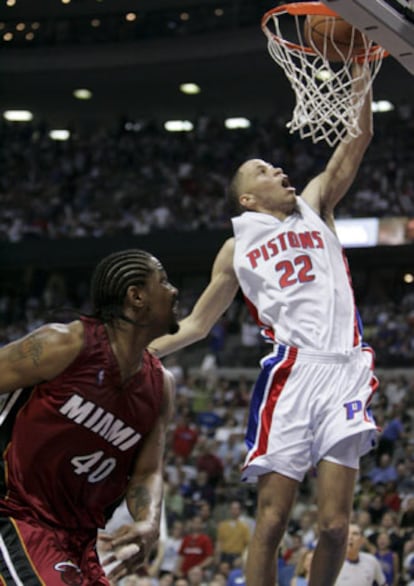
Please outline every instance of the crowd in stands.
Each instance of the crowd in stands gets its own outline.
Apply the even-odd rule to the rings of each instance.
[[[143,234],[156,230],[192,230],[229,227],[224,195],[226,186],[232,172],[246,158],[259,157],[271,161],[283,168],[299,193],[308,179],[321,171],[331,152],[322,144],[314,145],[287,133],[285,122],[276,116],[266,120],[253,120],[250,129],[227,130],[222,120],[199,115],[191,133],[168,133],[159,122],[150,121],[127,125],[124,120],[116,130],[102,130],[87,134],[74,130],[70,140],[61,142],[50,140],[46,127],[3,123],[1,130],[3,143],[8,146],[0,152],[1,175],[0,180],[0,240],[14,242],[32,238],[76,238],[122,234]],[[411,107],[407,105],[387,114],[376,114],[374,141],[363,162],[356,182],[337,210],[337,217],[390,216],[414,216],[414,126]]]

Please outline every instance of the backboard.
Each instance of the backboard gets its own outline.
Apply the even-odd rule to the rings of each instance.
[[[356,27],[368,37],[383,47],[405,67],[414,76],[414,3],[406,0],[322,0],[323,3]]]

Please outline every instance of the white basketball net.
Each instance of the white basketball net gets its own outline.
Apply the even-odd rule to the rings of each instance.
[[[329,28],[329,39],[344,61],[332,63],[326,58],[327,44],[325,40],[323,48],[318,49],[310,39],[311,49],[308,53],[297,45],[307,46],[303,33],[305,16],[287,15],[291,18],[279,18],[288,11],[282,11],[269,17],[266,22],[262,21],[262,28],[268,39],[268,49],[272,57],[283,69],[295,93],[296,101],[291,121],[287,125],[291,133],[299,131],[301,138],[310,138],[315,143],[324,140],[332,147],[341,141],[347,142],[361,133],[358,123],[358,117],[366,95],[381,66],[386,51],[363,36],[364,48],[357,60],[362,66],[358,75],[352,74],[352,65],[355,59],[349,49],[340,48],[333,40],[334,18],[331,18],[332,24]],[[285,37],[281,29],[280,20],[292,22],[293,18],[295,23],[297,39],[292,42]],[[274,28],[273,33],[268,26],[272,21]],[[356,30],[352,30],[352,41]],[[366,75],[369,68],[371,75]]]

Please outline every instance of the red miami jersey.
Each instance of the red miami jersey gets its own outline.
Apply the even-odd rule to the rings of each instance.
[[[60,527],[83,529],[104,527],[107,513],[124,494],[141,440],[152,428],[160,413],[163,393],[163,375],[161,362],[145,350],[141,370],[122,383],[120,370],[115,356],[112,351],[104,325],[95,319],[82,317],[85,342],[82,350],[72,364],[52,381],[39,384],[30,389],[20,390],[9,396],[0,416],[4,466],[4,489],[0,499],[0,515],[23,519],[33,518]],[[12,407],[14,396],[20,393],[20,397]]]
[[[258,323],[264,328],[264,332],[271,340],[285,345],[325,352],[346,353],[361,344],[361,330],[355,306],[349,267],[341,245],[337,237],[313,209],[297,196],[297,210],[283,221],[268,214],[256,212],[245,212],[232,220],[235,239],[234,269],[249,308]]]

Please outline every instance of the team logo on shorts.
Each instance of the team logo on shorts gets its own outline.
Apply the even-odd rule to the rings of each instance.
[[[355,415],[363,410],[363,406],[362,401],[358,400],[354,400],[352,401],[344,404],[344,406],[346,410],[346,418],[347,420],[354,419]]]
[[[83,580],[82,572],[78,566],[72,562],[68,561],[65,561],[54,564],[54,569],[61,573],[61,578],[62,582],[71,586],[82,586]]]

